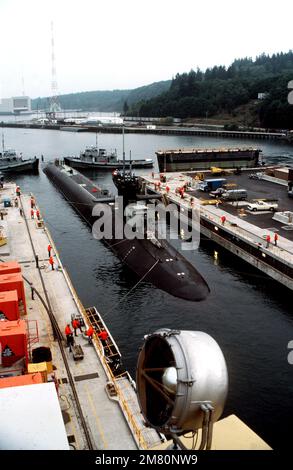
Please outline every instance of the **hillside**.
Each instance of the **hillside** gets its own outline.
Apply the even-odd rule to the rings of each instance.
[[[238,123],[247,126],[257,126],[273,128],[293,129],[293,106],[288,104],[288,82],[293,79],[293,51],[287,53],[281,53],[270,56],[263,54],[255,59],[249,58],[237,59],[227,68],[223,66],[216,66],[203,72],[199,69],[190,71],[189,73],[179,74],[172,80],[169,90],[154,98],[137,103],[128,110],[128,115],[135,115],[155,117],[162,117],[173,116],[181,118],[215,118],[220,116],[231,117],[231,122],[233,122],[238,109],[246,104],[245,113],[241,122],[241,113]],[[258,93],[263,93],[264,99],[258,100]]]
[[[85,111],[116,112],[121,112],[130,105],[143,100],[148,100],[153,98],[168,90],[172,80],[154,83],[134,89],[130,90],[95,91],[83,92],[59,95],[59,98],[62,109],[79,109]],[[32,99],[32,109],[48,109],[49,98],[48,97]]]

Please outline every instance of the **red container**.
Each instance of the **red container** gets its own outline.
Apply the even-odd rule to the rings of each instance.
[[[14,290],[12,291],[4,292],[0,292],[0,320],[6,320],[10,321],[17,320],[20,318],[18,302],[18,297],[17,292],[18,291]]]
[[[25,294],[24,285],[23,279],[21,273],[12,273],[10,274],[0,275],[0,292],[15,290],[17,291],[18,299],[18,301],[22,303],[24,312],[22,313],[26,314],[27,313],[26,306]]]
[[[42,375],[39,371],[38,373],[29,374],[11,377],[4,378],[0,378],[0,389],[2,388],[13,387],[17,386],[30,385],[44,382]]]
[[[25,358],[26,364],[28,363],[27,337],[26,330],[26,322],[23,320],[19,320],[15,321],[4,321],[0,322],[0,348],[2,367],[9,367],[22,358]]]
[[[15,273],[17,273],[21,272],[21,268],[18,262],[14,261],[8,261],[10,262],[0,263],[0,275]]]

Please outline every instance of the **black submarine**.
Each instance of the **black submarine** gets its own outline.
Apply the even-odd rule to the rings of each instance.
[[[190,263],[165,239],[158,239],[154,234],[150,237],[128,239],[125,235],[121,238],[115,238],[114,230],[112,236],[103,238],[104,243],[117,255],[121,262],[135,272],[141,280],[145,280],[174,296],[192,301],[200,301],[205,299],[210,291],[206,282],[194,266]],[[114,197],[110,198],[108,192],[98,187],[90,180],[76,170],[58,161],[47,163],[43,171],[47,176],[84,220],[92,227],[97,219],[93,214],[93,208],[99,203],[108,203],[111,207],[113,220],[116,214],[113,208]],[[113,181],[118,190],[118,194],[125,197],[124,205],[141,200],[148,199],[139,194],[139,179],[131,173],[115,171],[113,175]]]

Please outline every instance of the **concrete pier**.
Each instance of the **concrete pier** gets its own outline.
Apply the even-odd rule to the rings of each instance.
[[[161,439],[155,431],[145,427],[139,409],[135,392],[129,380],[127,386],[127,396],[121,389],[114,400],[110,399],[107,390],[107,384],[114,379],[105,365],[105,354],[98,338],[94,336],[94,344],[91,346],[79,330],[74,342],[82,347],[84,355],[82,360],[75,361],[72,354],[66,346],[64,331],[67,323],[71,324],[72,315],[82,315],[88,328],[90,324],[85,314],[85,309],[78,298],[43,219],[40,208],[34,208],[34,218],[31,217],[31,195],[22,195],[17,198],[18,208],[14,204],[16,197],[16,185],[7,183],[1,191],[1,197],[10,197],[14,207],[1,208],[4,218],[1,222],[3,244],[0,248],[0,261],[17,260],[20,264],[25,282],[28,315],[23,319],[38,322],[39,341],[37,345],[49,347],[52,353],[53,373],[48,375],[48,380],[58,382],[58,395],[69,442],[76,449],[90,449],[127,450],[148,448],[160,443]],[[60,347],[52,328],[52,321],[48,315],[47,308],[57,321],[63,337]],[[136,403],[136,420],[125,419],[132,402]],[[54,264],[54,271],[49,263],[47,247],[50,242]],[[40,210],[40,221],[36,217],[36,209]],[[5,368],[0,367],[0,373],[5,375]],[[119,383],[113,387],[122,388]],[[43,304],[37,293],[43,298]],[[32,287],[36,290],[32,295]],[[13,373],[21,374],[21,370]]]
[[[238,203],[237,207],[232,203],[205,205],[209,198],[208,194],[195,190],[195,182],[192,177],[182,173],[166,173],[166,182],[161,182],[158,189],[159,175],[141,177],[147,193],[153,192],[155,188],[163,195],[166,201],[174,203],[188,214],[191,210],[192,204],[198,207],[200,212],[200,227],[201,233],[272,278],[293,291],[293,234],[281,223],[272,219],[272,212],[250,215],[244,209],[245,203]],[[291,207],[292,203],[287,196],[285,186],[276,189],[276,184],[266,181],[262,184],[274,194],[278,193],[281,198],[280,204],[286,204],[285,208]],[[183,198],[176,191],[186,184],[188,188]],[[274,233],[278,232],[278,239],[277,246],[274,245]],[[267,247],[266,235],[270,236],[271,241]],[[244,184],[248,185],[248,176],[246,175]],[[261,183],[250,183],[258,188]],[[221,216],[225,216],[226,220],[223,225]],[[168,192],[165,190],[168,185]],[[255,197],[256,193],[251,193]]]

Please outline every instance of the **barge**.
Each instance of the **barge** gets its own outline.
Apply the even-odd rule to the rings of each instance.
[[[158,150],[156,153],[160,172],[174,172],[198,170],[209,170],[211,167],[228,168],[256,167],[262,164],[261,155],[262,150],[257,148],[214,148],[210,149],[198,148],[183,148],[181,149],[172,149]]]

